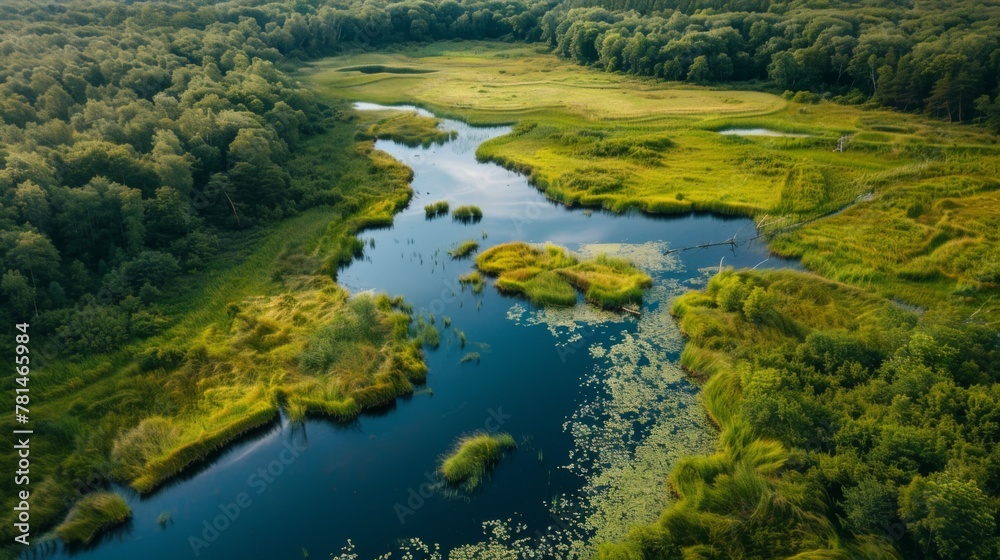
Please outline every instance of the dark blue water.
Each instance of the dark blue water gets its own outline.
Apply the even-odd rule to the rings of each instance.
[[[390,407],[346,425],[312,418],[301,425],[283,421],[236,444],[214,460],[191,471],[151,496],[142,498],[124,489],[135,513],[132,521],[86,550],[67,550],[55,540],[36,548],[28,557],[97,559],[265,559],[327,558],[351,539],[362,559],[397,550],[398,540],[416,537],[447,549],[482,539],[482,522],[512,519],[527,534],[551,531],[553,498],[572,499],[588,484],[582,462],[580,422],[603,416],[592,411],[613,400],[603,394],[601,360],[586,348],[612,345],[641,331],[638,319],[619,316],[592,319],[583,335],[551,321],[522,320],[536,311],[528,302],[498,295],[490,285],[480,295],[459,288],[457,277],[473,268],[470,260],[452,261],[445,251],[465,239],[476,239],[483,247],[514,240],[556,243],[575,250],[592,243],[622,243],[661,251],[665,246],[680,247],[754,234],[752,221],[694,214],[666,218],[573,210],[548,202],[525,178],[494,165],[475,162],[475,148],[485,140],[509,132],[507,127],[474,128],[448,120],[442,126],[460,132],[455,141],[424,149],[380,141],[376,145],[414,169],[414,200],[389,229],[365,232],[366,256],[340,272],[338,281],[355,293],[367,290],[403,295],[421,314],[433,313],[442,334],[441,348],[425,353],[430,370],[427,386]],[[459,436],[478,430],[510,432],[521,444],[497,469],[492,479],[472,495],[456,495],[432,488],[437,462]],[[659,286],[685,286],[720,266],[790,266],[787,261],[767,257],[766,247],[748,243],[734,250],[728,246],[681,253],[667,266],[650,270]],[[480,223],[462,225],[447,217],[425,220],[423,205],[439,200],[481,206],[485,215]],[[655,401],[678,401],[681,407],[693,407],[696,386],[676,380],[666,387],[677,394],[646,397],[654,411]],[[652,425],[637,421],[629,440],[640,443]],[[472,350],[482,355],[479,363],[458,364],[462,356]],[[644,314],[664,313],[664,302],[647,302]],[[456,328],[464,333],[468,344],[461,349]],[[697,437],[709,442],[713,436],[707,428]],[[443,316],[450,317],[452,328],[443,328]],[[675,358],[677,349],[663,349]]]

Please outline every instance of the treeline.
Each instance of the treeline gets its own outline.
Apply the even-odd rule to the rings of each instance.
[[[226,231],[285,216],[333,195],[306,191],[281,168],[302,137],[317,130],[321,112],[314,100],[276,68],[281,53],[260,41],[264,31],[251,19],[220,20],[218,11],[184,3],[169,17],[160,5],[101,2],[73,2],[56,4],[6,3],[0,9],[5,28],[0,43],[0,139],[0,276],[4,320],[31,320],[36,335],[60,333],[64,348],[72,353],[106,352],[132,337],[151,334],[162,321],[153,305],[163,288],[177,275],[209,266]]]

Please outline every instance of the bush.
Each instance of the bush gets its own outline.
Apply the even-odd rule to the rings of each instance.
[[[747,297],[742,308],[744,315],[748,321],[755,323],[762,323],[768,316],[772,314],[775,302],[775,298],[763,288],[759,287],[755,287]]]

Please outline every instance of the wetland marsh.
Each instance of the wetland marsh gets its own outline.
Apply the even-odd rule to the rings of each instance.
[[[231,448],[143,499],[123,488],[134,513],[128,525],[103,537],[93,548],[75,551],[74,558],[174,558],[191,553],[190,537],[204,540],[205,525],[244,492],[254,501],[208,546],[199,549],[199,558],[257,558],[266,539],[268,554],[327,554],[351,540],[363,558],[395,550],[399,538],[415,537],[449,550],[488,541],[483,522],[510,523],[510,546],[587,548],[593,536],[621,538],[631,523],[653,521],[667,498],[665,480],[674,459],[712,449],[714,433],[696,399],[697,386],[686,379],[676,362],[683,342],[669,315],[670,301],[689,287],[702,285],[721,262],[735,266],[795,266],[792,262],[770,256],[760,243],[666,256],[666,249],[752,234],[751,220],[696,214],[669,217],[574,210],[548,200],[521,175],[475,157],[477,147],[512,130],[507,126],[477,127],[445,119],[440,128],[458,131],[455,139],[424,147],[379,140],[375,146],[413,169],[414,201],[386,228],[363,231],[364,256],[338,272],[338,282],[355,294],[371,291],[404,296],[417,315],[441,331],[438,349],[424,349],[429,372],[426,386],[383,410],[365,414],[346,425],[312,417],[301,424],[283,421]],[[638,318],[592,306],[580,296],[573,307],[538,309],[527,300],[500,294],[488,279],[480,292],[460,284],[459,277],[474,272],[472,260],[453,260],[447,252],[472,238],[485,249],[514,241],[557,244],[590,260],[606,255],[632,262],[652,279]],[[457,437],[478,430],[509,432],[519,445],[474,492],[446,492],[434,471]],[[478,223],[428,219],[423,205],[444,200],[454,207],[473,204],[484,210]],[[39,557],[58,558],[66,555],[57,547]],[[269,539],[274,531],[283,535],[281,545]],[[617,480],[614,491],[604,489],[609,478]],[[479,357],[460,363],[472,351]],[[358,104],[358,110],[382,109]],[[260,468],[273,480],[259,477]]]

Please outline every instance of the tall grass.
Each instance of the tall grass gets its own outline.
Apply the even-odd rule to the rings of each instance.
[[[448,253],[452,259],[457,259],[466,258],[479,249],[479,243],[473,240],[465,240],[455,247],[449,250]]]
[[[477,271],[473,271],[459,276],[459,282],[461,286],[470,286],[474,294],[475,293],[481,293],[484,285],[484,280],[481,274]]]
[[[472,205],[463,205],[456,208],[452,211],[452,216],[454,220],[467,223],[472,223],[480,221],[483,216],[483,212],[478,206]]]
[[[451,452],[442,460],[439,470],[442,477],[449,485],[459,487],[467,491],[473,490],[483,483],[497,463],[502,459],[504,455],[517,447],[513,437],[505,433],[494,435],[483,433],[477,433],[460,438]]]
[[[109,492],[96,492],[84,496],[73,508],[62,523],[54,530],[66,543],[84,545],[88,544],[103,531],[126,522],[132,515],[131,509],[125,500],[118,494]]]
[[[429,219],[447,214],[449,210],[449,204],[447,200],[443,200],[424,206],[426,218]]]

